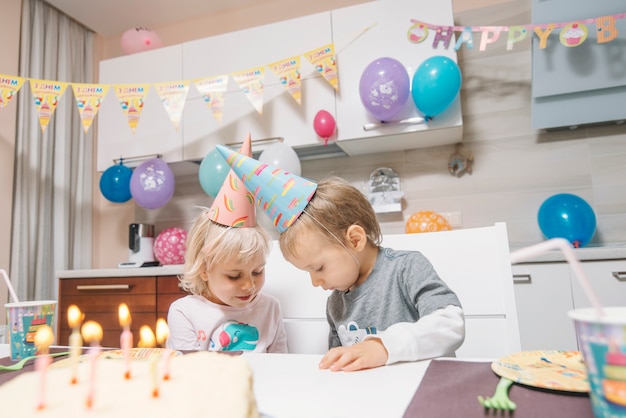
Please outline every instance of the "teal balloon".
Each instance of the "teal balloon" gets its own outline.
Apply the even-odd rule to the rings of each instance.
[[[422,62],[418,67],[413,76],[411,93],[414,102],[418,110],[429,119],[443,112],[454,102],[461,88],[461,73],[457,64],[450,58],[443,56],[434,56]]]
[[[214,149],[207,154],[200,164],[199,173],[199,181],[203,191],[212,197],[216,197],[230,170],[230,166],[216,149]]]
[[[556,238],[563,238],[569,241],[574,247],[578,248],[587,245],[594,235],[596,228],[596,217],[594,212],[590,205],[583,199],[575,195],[565,193],[551,196],[543,202],[538,212],[538,220],[539,226],[545,238],[549,239]]]
[[[130,182],[132,174],[132,170],[128,167],[120,163],[120,164],[109,167],[108,169],[104,171],[100,179],[99,185],[102,195],[108,200],[114,203],[122,203],[126,202],[132,198],[130,187]]]

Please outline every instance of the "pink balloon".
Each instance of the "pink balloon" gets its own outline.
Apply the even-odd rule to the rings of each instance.
[[[158,34],[146,28],[139,27],[127,30],[121,37],[121,45],[124,52],[128,54],[132,54],[162,47],[162,41]]]
[[[325,110],[319,110],[314,119],[313,125],[316,133],[325,140],[325,145],[330,137],[335,133],[336,127],[336,122],[332,114]]]
[[[154,253],[156,258],[164,265],[183,264],[186,248],[187,232],[181,228],[173,227],[164,230],[158,235],[154,243]]]

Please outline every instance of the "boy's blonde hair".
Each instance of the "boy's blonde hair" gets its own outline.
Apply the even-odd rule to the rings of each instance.
[[[222,225],[210,220],[208,216],[208,209],[204,208],[201,214],[196,218],[188,236],[186,244],[185,262],[180,284],[184,290],[197,295],[207,295],[207,283],[202,279],[201,274],[226,261],[234,260],[244,263],[261,252],[266,259],[271,249],[271,244],[269,236],[265,230],[259,225],[252,227],[231,227]]]
[[[287,230],[280,235],[279,240],[281,250],[285,256],[296,255],[296,245],[303,230],[317,229],[333,244],[339,245],[338,240],[345,245],[345,235],[350,225],[359,225],[365,230],[369,244],[380,246],[382,238],[381,230],[374,210],[367,198],[355,187],[343,179],[336,177],[329,177],[319,182],[314,195],[301,215]]]

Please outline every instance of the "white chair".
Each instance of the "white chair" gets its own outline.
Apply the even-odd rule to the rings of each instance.
[[[431,261],[439,275],[457,294],[463,307],[466,319],[466,342],[456,351],[457,357],[474,358],[498,358],[521,350],[520,340],[506,227],[505,223],[497,223],[493,226],[431,233],[385,235],[382,245],[396,249],[419,250]],[[284,260],[276,242],[267,264],[265,291],[278,297],[283,309],[290,353],[326,353],[328,328],[325,316],[326,299],[329,293],[312,286],[308,274],[297,269]]]

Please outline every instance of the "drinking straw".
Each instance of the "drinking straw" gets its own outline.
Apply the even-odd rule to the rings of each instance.
[[[561,250],[564,255],[566,260],[570,265],[574,273],[582,287],[587,297],[595,309],[598,316],[600,317],[604,316],[604,310],[596,294],[593,290],[589,281],[583,270],[580,262],[576,256],[569,241],[562,238],[554,238],[543,242],[514,251],[510,255],[511,263],[514,264],[524,261],[545,253],[550,250],[557,249]]]
[[[12,299],[15,303],[19,303],[19,300],[17,296],[9,278],[7,275],[6,271],[4,269],[0,269],[0,272],[4,278],[5,282],[10,294]]]

